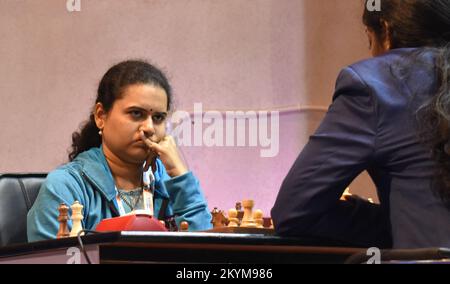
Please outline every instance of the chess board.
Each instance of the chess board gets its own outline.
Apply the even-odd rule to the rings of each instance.
[[[275,233],[274,229],[268,228],[256,228],[236,227],[227,227],[223,226],[225,227],[216,227],[212,229],[206,231],[204,232],[223,233],[227,233],[248,234],[254,234],[271,235],[275,235]]]
[[[257,234],[268,235],[273,235],[275,234],[271,218],[269,217],[264,217],[262,210],[258,209],[253,212],[254,200],[248,199],[241,202],[236,202],[236,206],[228,211],[228,216],[223,210],[219,210],[216,206],[211,212],[212,218],[211,222],[214,228],[206,232],[225,233]]]

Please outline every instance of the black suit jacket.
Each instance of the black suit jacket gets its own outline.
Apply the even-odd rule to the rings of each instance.
[[[397,49],[381,56],[360,62],[343,69],[338,78],[332,103],[322,123],[303,150],[285,179],[271,213],[277,232],[281,235],[310,235],[335,239],[357,245],[402,248],[410,248],[443,246],[450,247],[450,212],[432,192],[431,187],[435,166],[430,156],[430,150],[419,142],[416,121],[416,110],[436,93],[437,87],[434,50],[421,49]],[[364,170],[367,170],[376,185],[381,205],[376,205],[360,200],[349,202],[338,201],[347,186]]]

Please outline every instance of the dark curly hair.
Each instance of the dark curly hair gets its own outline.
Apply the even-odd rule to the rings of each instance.
[[[375,33],[376,37],[380,40],[388,38],[392,48],[422,47],[426,49],[433,49],[437,55],[435,70],[439,84],[437,91],[430,101],[421,107],[417,113],[419,128],[419,134],[421,138],[431,150],[433,158],[437,161],[437,169],[435,181],[433,188],[439,196],[446,204],[450,204],[450,133],[449,129],[450,113],[450,0],[381,0],[381,10],[372,12],[367,9],[364,10],[363,23]],[[388,30],[385,29],[384,22],[388,24]]]
[[[95,104],[101,103],[106,112],[110,111],[115,101],[121,98],[123,90],[130,85],[139,84],[148,84],[160,87],[166,92],[168,104],[166,110],[170,109],[172,101],[172,89],[164,73],[159,69],[151,64],[141,60],[129,60],[117,64],[110,68],[105,74],[99,84]],[[82,124],[80,130],[72,134],[72,145],[69,151],[68,157],[70,161],[74,160],[79,154],[94,147],[99,147],[102,142],[99,130],[96,125],[93,112],[92,112],[88,120]]]

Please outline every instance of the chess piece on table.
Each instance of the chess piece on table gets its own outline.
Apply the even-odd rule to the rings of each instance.
[[[264,222],[263,218],[263,214],[262,210],[258,209],[253,212],[253,218],[255,222],[257,228],[264,228],[263,224]]]
[[[228,221],[229,219],[228,227],[239,227],[239,222],[237,209],[233,208],[228,211]]]
[[[226,225],[227,221],[223,211],[217,209],[219,208],[215,207],[211,213],[212,217],[211,223],[212,223],[214,228],[223,227]]]
[[[350,193],[350,188],[347,187],[344,192],[341,196],[340,200],[344,201],[348,199],[347,198],[352,196],[352,193]]]
[[[189,226],[188,222],[184,221],[183,220],[180,224],[180,231],[183,232],[187,232],[189,228]]]
[[[70,237],[74,237],[78,236],[78,233],[83,230],[82,223],[83,217],[82,213],[83,205],[82,205],[77,201],[75,201],[71,207],[72,211],[71,219],[72,221],[72,229],[70,233]],[[81,233],[82,236],[85,233]]]
[[[252,210],[254,205],[254,201],[252,200],[244,200],[242,203],[242,204],[244,208],[244,213],[241,224],[241,227],[256,228],[256,224],[253,218],[253,215]]]
[[[58,218],[59,224],[59,229],[57,233],[57,239],[69,237],[70,236],[70,232],[69,232],[67,223],[69,219],[68,213],[69,209],[69,207],[65,204],[63,203],[62,202],[58,208],[59,214]]]
[[[263,227],[266,228],[270,228],[271,226],[271,218],[269,217],[263,217]]]
[[[346,189],[342,195],[340,199],[342,201],[348,201],[352,199],[363,199],[363,198],[357,195],[353,195],[350,191],[350,188],[346,188]],[[373,204],[374,202],[375,201],[371,198],[367,198],[367,200],[368,202]]]
[[[173,216],[171,217],[167,219],[166,218],[165,224],[166,222],[166,227],[168,230],[169,231],[174,232],[178,232],[179,230],[178,226],[174,217]]]
[[[242,203],[240,202],[236,202],[235,206],[236,212],[237,210],[238,225],[240,225],[241,224],[244,213],[244,211],[242,209]]]

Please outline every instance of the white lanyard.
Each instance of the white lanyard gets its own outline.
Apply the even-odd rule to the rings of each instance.
[[[155,178],[150,168],[149,171],[143,173],[143,201],[144,209],[140,210],[134,210],[127,214],[123,205],[122,199],[119,194],[117,187],[115,187],[116,193],[116,200],[119,208],[119,212],[120,216],[136,214],[144,214],[152,216],[154,215],[153,199],[154,189]]]
[[[153,198],[154,192],[155,182],[155,178],[152,171],[151,166],[148,171],[143,173],[143,199],[144,209],[146,212],[146,214],[153,216],[154,214]]]

